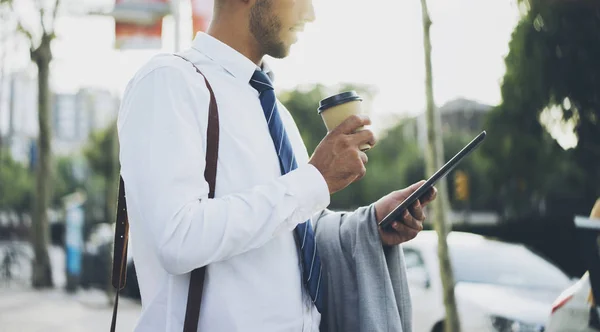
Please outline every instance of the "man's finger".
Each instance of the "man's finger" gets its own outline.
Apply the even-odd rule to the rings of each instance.
[[[425,179],[420,181],[406,188],[392,192],[391,197],[399,202],[404,200],[421,186],[425,183]]]
[[[420,229],[418,227],[417,229],[409,227],[399,222],[396,222],[392,224],[392,226],[395,232],[403,237],[411,239],[417,236],[420,231],[422,230],[422,225]]]
[[[424,207],[426,206],[434,200],[437,196],[437,189],[434,187],[432,187],[427,193],[420,198],[421,206]]]
[[[423,221],[425,218],[423,208],[420,203],[417,199],[408,209],[413,218],[417,220],[418,221]]]
[[[416,219],[408,210],[406,210],[403,215],[402,220],[402,224],[403,224],[407,227],[414,230],[420,231],[424,228],[421,221]]]
[[[336,128],[332,132],[340,134],[351,134],[355,132],[359,128],[371,124],[371,121],[369,117],[365,115],[352,115],[345,120]]]
[[[413,193],[413,192],[417,190],[424,184],[425,184],[426,180],[422,180],[413,184],[407,188],[405,189],[409,195]]]
[[[374,134],[371,130],[367,129],[365,129],[350,135],[354,144],[356,144],[356,146],[361,146],[365,144],[369,144],[372,148],[376,143],[376,138]]]

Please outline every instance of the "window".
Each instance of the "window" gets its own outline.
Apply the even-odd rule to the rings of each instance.
[[[410,269],[418,267],[424,267],[424,263],[419,252],[416,250],[412,249],[408,249],[404,249],[405,262],[407,269]]]
[[[407,277],[409,285],[414,289],[419,288],[430,288],[430,280],[429,275],[426,270],[424,262],[419,251],[412,249],[404,249],[406,268],[407,266]]]

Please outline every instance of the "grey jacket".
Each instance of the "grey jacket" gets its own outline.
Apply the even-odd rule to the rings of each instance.
[[[318,215],[315,232],[323,269],[323,277],[322,281],[326,282],[324,296],[325,309],[321,317],[321,332],[358,332],[375,331],[412,332],[412,316],[410,296],[406,276],[406,271],[403,252],[401,246],[383,248],[375,220],[374,206],[370,205],[349,213],[336,213],[326,210]]]

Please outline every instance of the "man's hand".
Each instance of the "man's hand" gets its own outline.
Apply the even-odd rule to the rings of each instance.
[[[425,206],[435,199],[437,195],[437,191],[434,186],[433,188],[406,210],[402,217],[402,220],[391,222],[392,230],[385,230],[380,227],[379,230],[383,244],[388,246],[397,245],[408,241],[416,237],[419,232],[423,229],[423,222],[426,217],[423,210]],[[375,209],[377,224],[405,199],[426,182],[423,180],[405,189],[393,192],[383,197],[375,203]]]
[[[358,149],[360,146],[366,143],[372,146],[377,142],[372,130],[366,129],[353,133],[362,126],[369,125],[371,122],[369,118],[365,116],[352,115],[337,127],[326,135],[316,148],[309,162],[318,169],[323,176],[328,186],[330,194],[332,194],[343,189],[353,182],[361,178],[365,175],[366,171],[365,165],[368,161],[366,154]]]

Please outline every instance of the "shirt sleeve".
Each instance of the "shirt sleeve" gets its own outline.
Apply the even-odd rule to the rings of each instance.
[[[119,116],[119,133],[121,172],[125,183],[128,204],[137,209],[137,214],[142,220],[132,224],[132,232],[139,232],[140,236],[146,236],[155,250],[164,269],[173,274],[182,274],[211,263],[229,258],[262,246],[274,237],[293,228],[330,204],[328,187],[320,172],[312,165],[306,164],[289,173],[271,181],[244,191],[208,200],[209,185],[204,178],[209,91],[201,78],[191,81],[181,68],[164,66],[152,70],[141,78],[132,82],[125,92]]]

